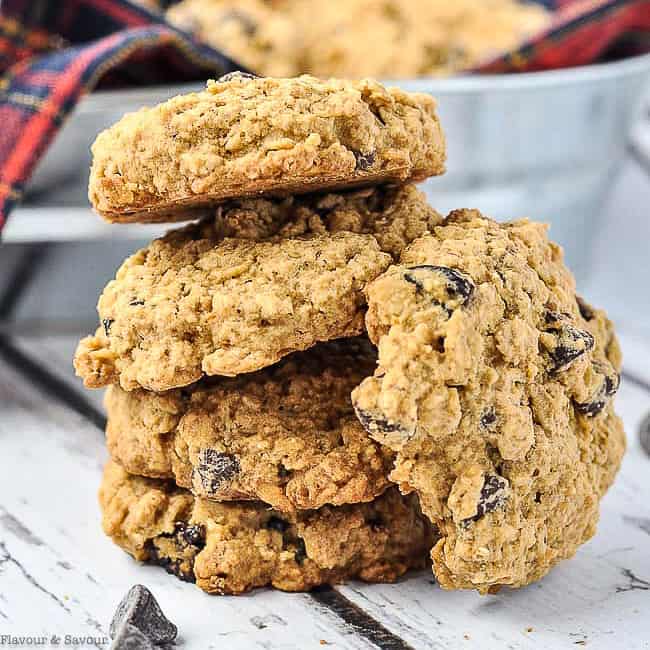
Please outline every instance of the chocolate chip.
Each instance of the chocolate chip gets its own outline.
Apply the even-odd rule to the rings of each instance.
[[[408,435],[407,431],[402,428],[399,424],[391,422],[385,418],[370,413],[361,409],[355,404],[354,407],[355,412],[358,419],[366,431],[370,434],[385,434],[398,432],[406,436]]]
[[[221,486],[225,483],[233,479],[240,471],[240,463],[236,456],[231,455],[209,448],[204,448],[199,451],[198,458],[198,463],[194,470],[194,480],[198,479],[200,489],[208,496],[217,494]]]
[[[385,527],[385,523],[381,515],[376,514],[365,522],[370,527],[373,532],[378,532]]]
[[[115,640],[122,627],[131,626],[139,630],[148,640],[157,645],[173,642],[177,635],[177,627],[166,618],[152,593],[142,585],[135,585],[129,591],[118,606],[109,627],[110,637]]]
[[[356,169],[362,171],[367,171],[374,163],[376,159],[376,154],[372,151],[367,153],[363,153],[359,151],[354,150],[353,153],[355,157],[356,163]]]
[[[284,464],[280,463],[278,466],[278,478],[283,479],[287,478],[291,475],[291,471],[287,469],[284,465]]]
[[[148,555],[147,558],[148,563],[161,567],[168,573],[175,576],[184,582],[195,583],[195,577],[191,568],[189,568],[189,561],[181,557],[173,557],[161,555],[159,550],[152,542],[148,542],[145,547]]]
[[[201,525],[195,525],[187,526],[182,522],[178,522],[176,525],[178,530],[180,528],[179,532],[183,539],[188,545],[200,548],[204,548],[206,536],[205,527]]]
[[[266,528],[272,530],[276,531],[283,534],[287,531],[290,526],[288,522],[280,518],[272,515],[266,523]]]
[[[620,383],[620,376],[609,364],[605,364],[594,362],[593,367],[604,376],[598,391],[594,395],[589,402],[583,403],[575,403],[576,410],[587,417],[594,417],[603,411],[611,398],[615,395],[618,390]]]
[[[112,319],[107,318],[102,320],[102,323],[104,330],[106,336],[109,336],[112,324],[113,324],[114,320]]]
[[[307,557],[307,553],[305,544],[302,538],[298,538],[296,541],[296,550],[294,556],[295,561],[300,565],[302,565],[304,561]]]
[[[232,71],[223,75],[217,79],[217,83],[225,83],[236,80],[250,80],[259,78],[259,76],[255,74],[241,71],[237,70],[238,71]]]
[[[547,322],[553,325],[551,331],[556,337],[556,344],[554,348],[549,349],[549,355],[553,363],[552,368],[553,373],[568,369],[574,361],[594,348],[595,341],[593,336],[590,332],[579,329],[567,321],[565,315],[549,312],[547,315]]]
[[[456,269],[441,266],[427,265],[412,266],[403,274],[406,281],[415,285],[418,292],[424,293],[426,291],[424,280],[428,274],[436,274],[442,277],[446,285],[447,297],[462,300],[461,304],[465,304],[469,299],[474,291],[475,287],[471,279]]]
[[[483,428],[489,428],[495,423],[497,419],[496,412],[494,407],[488,407],[482,414],[480,420],[480,426]]]
[[[110,647],[110,650],[155,650],[155,646],[146,635],[141,632],[137,627],[129,624],[124,624],[116,631],[113,642]]]
[[[503,477],[496,475],[486,475],[477,506],[477,513],[473,519],[476,520],[504,505],[507,497],[508,481]]]
[[[145,304],[144,300],[133,298],[129,303],[130,306],[141,306]]]
[[[579,296],[576,296],[576,301],[581,315],[586,321],[590,321],[594,318],[595,314],[592,307],[587,303]]]
[[[640,443],[643,450],[650,457],[650,412],[643,420],[641,424],[639,429],[639,433]]]

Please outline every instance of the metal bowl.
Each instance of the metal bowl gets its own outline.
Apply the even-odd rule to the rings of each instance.
[[[525,216],[552,223],[551,236],[565,247],[567,259],[580,280],[585,278],[589,265],[589,251],[603,201],[624,159],[626,146],[642,97],[650,79],[650,54],[610,63],[563,70],[526,74],[494,76],[464,76],[446,79],[402,80],[391,82],[407,90],[431,93],[438,101],[449,150],[448,174],[428,181],[423,185],[434,207],[443,212],[460,207],[476,207],[495,218],[506,219]],[[94,93],[82,101],[41,162],[29,186],[28,202],[38,193],[40,204],[85,205],[89,147],[98,132],[118,120],[122,114],[201,87],[196,85]]]

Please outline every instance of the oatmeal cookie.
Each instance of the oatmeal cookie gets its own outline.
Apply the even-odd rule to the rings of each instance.
[[[305,71],[300,69],[302,55],[302,30],[289,14],[278,10],[273,3],[265,0],[182,0],[168,9],[165,16],[169,22],[224,53],[249,69],[265,76],[282,77],[294,77]]]
[[[232,379],[204,380],[197,385],[160,394],[140,390],[127,392],[116,386],[109,387],[106,397],[108,447],[112,457],[130,473],[149,477],[171,479],[197,496],[217,500],[253,500],[266,502],[278,510],[315,509],[327,504],[337,505],[371,501],[389,486],[387,476],[392,465],[392,452],[371,440],[354,415],[350,398],[351,390],[375,370],[376,352],[367,339],[358,338],[321,344],[305,352],[295,353],[271,368]]]
[[[98,308],[101,324],[95,335],[82,340],[75,356],[75,368],[88,387],[99,387],[118,382],[126,391],[141,387],[158,392],[195,383],[203,374],[232,376],[265,368],[296,350],[304,350],[318,342],[361,334],[365,309],[364,286],[388,267],[391,257],[381,252],[373,236],[344,233],[259,243],[241,239],[216,240],[204,237],[199,225],[168,233],[126,260],[100,297]]]
[[[105,470],[99,497],[102,510],[104,531],[121,547],[138,560],[158,564],[181,579],[194,582],[206,592],[218,594],[236,594],[267,585],[286,591],[305,591],[319,585],[339,583],[355,577],[370,582],[392,582],[410,569],[424,567],[428,550],[434,539],[432,528],[420,513],[416,498],[401,496],[395,487],[371,503],[334,507],[326,506],[319,510],[289,514],[276,512],[264,504],[232,502],[221,503],[193,497],[189,492],[166,481],[131,476],[117,464],[110,461]]]
[[[209,82],[206,90],[173,98],[158,106],[124,116],[117,124],[100,134],[94,144],[88,196],[96,210],[109,221],[162,221],[185,220],[205,214],[209,206],[224,199],[268,193],[285,195],[381,183],[415,181],[444,172],[445,142],[431,95],[410,94],[396,88],[387,89],[375,81],[321,80],[307,76],[289,79],[257,78],[232,72],[221,79]]]
[[[475,588],[484,593],[503,585],[522,586],[543,576],[557,561],[569,557],[595,532],[599,501],[616,474],[624,449],[624,432],[611,404],[619,383],[620,353],[613,329],[605,314],[576,297],[574,280],[563,263],[561,249],[548,241],[545,226],[526,221],[499,224],[469,210],[454,212],[429,235],[417,240],[404,251],[400,262],[368,286],[367,332],[379,349],[378,370],[352,393],[353,404],[363,425],[375,439],[398,453],[390,478],[405,492],[416,491],[424,512],[440,530],[441,537],[432,551],[435,575],[444,588]]]
[[[382,186],[338,193],[301,195],[282,198],[247,198],[229,201],[216,208],[212,216],[202,221],[198,227],[202,238],[216,240],[232,237],[257,241],[286,239],[307,235],[346,232],[372,235],[377,241],[382,251],[388,253],[396,260],[407,245],[443,221],[442,216],[429,206],[425,195],[413,185],[395,186]]]

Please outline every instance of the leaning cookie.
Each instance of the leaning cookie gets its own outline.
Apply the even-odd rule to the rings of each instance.
[[[574,280],[563,264],[561,250],[548,241],[545,226],[526,221],[498,224],[475,211],[457,211],[429,235],[415,241],[403,254],[400,262],[368,287],[367,332],[379,348],[379,369],[353,392],[353,405],[369,434],[398,453],[390,478],[405,491],[418,493],[423,510],[442,534],[432,553],[435,574],[444,588],[475,588],[484,593],[503,585],[522,586],[544,575],[558,561],[569,557],[595,532],[599,501],[616,475],[624,449],[624,432],[611,404],[617,388],[621,353],[606,315],[576,298]]]
[[[249,75],[233,74],[209,83],[205,91],[176,97],[156,107],[129,114],[98,137],[94,145],[88,197],[97,211],[109,221],[183,221],[204,214],[206,207],[229,198],[273,193],[286,195],[389,182],[417,181],[444,172],[445,144],[432,97],[424,94],[411,94],[370,81],[321,80],[307,76],[289,79],[253,78]]]
[[[196,496],[218,500],[253,500],[266,502],[278,510],[315,509],[327,504],[337,505],[371,501],[389,487],[387,476],[392,465],[392,452],[370,439],[355,417],[350,398],[351,390],[375,370],[376,352],[366,339],[358,338],[321,344],[306,352],[296,353],[268,369],[231,379],[204,380],[197,385],[160,394],[140,390],[127,392],[116,386],[109,387],[106,397],[108,447],[112,458],[133,474],[157,478],[174,479],[179,486],[190,489]]]
[[[434,541],[432,528],[421,514],[415,497],[402,497],[394,487],[371,503],[334,507],[288,515],[280,513],[258,503],[221,503],[197,498],[170,482],[131,476],[117,464],[110,462],[106,467],[99,497],[102,510],[104,531],[120,546],[138,560],[158,564],[181,579],[194,582],[206,592],[220,594],[236,594],[267,585],[286,591],[305,591],[322,584],[333,584],[356,578],[371,582],[392,582],[410,569],[424,567],[428,549]]]
[[[75,356],[75,368],[88,387],[98,387],[118,382],[126,391],[140,387],[158,392],[191,384],[206,374],[232,376],[267,367],[294,351],[307,349],[318,342],[361,334],[365,309],[364,286],[388,267],[391,257],[381,252],[373,236],[348,233],[264,242],[235,239],[216,240],[204,237],[199,225],[171,232],[127,259],[99,298],[98,312],[102,324],[95,335],[82,340]]]

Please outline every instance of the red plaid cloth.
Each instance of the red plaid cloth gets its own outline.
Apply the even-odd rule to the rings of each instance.
[[[0,0],[0,179],[0,231],[11,209],[21,198],[30,175],[56,133],[81,97],[98,85],[154,84],[203,79],[242,67],[220,53],[197,42],[164,22],[163,18],[125,0]],[[478,72],[505,72],[530,71],[586,64],[613,52],[614,45],[618,45],[616,56],[624,56],[650,50],[650,0],[547,0],[541,3],[557,11],[557,17],[549,31],[524,44],[520,49],[487,63]]]

